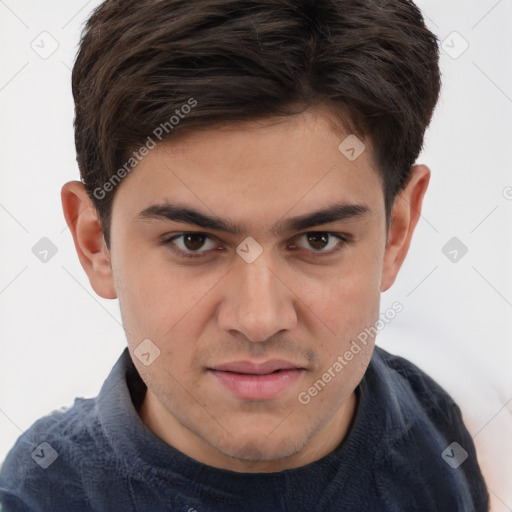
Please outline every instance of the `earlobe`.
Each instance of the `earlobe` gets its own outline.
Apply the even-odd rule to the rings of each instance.
[[[107,249],[97,212],[82,183],[77,181],[72,181],[65,184],[61,190],[62,207],[67,224],[72,234],[76,250],[81,264],[87,274],[92,287],[98,295],[104,298],[112,299],[117,297],[114,282],[110,258],[110,251]]]
[[[386,245],[382,272],[381,291],[386,291],[393,284],[407,254],[411,242],[412,236],[421,214],[423,199],[429,184],[430,176],[430,169],[424,165],[414,165],[411,170],[410,178],[406,186],[396,198],[393,206],[388,233],[388,240]]]

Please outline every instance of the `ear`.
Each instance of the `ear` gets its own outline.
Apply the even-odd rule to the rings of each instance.
[[[396,198],[392,210],[383,264],[381,291],[389,289],[395,280],[408,251],[414,230],[420,217],[423,199],[430,180],[430,169],[424,165],[414,165],[411,170],[410,178],[406,186]]]
[[[67,224],[72,234],[76,250],[81,264],[88,276],[91,286],[98,295],[107,299],[117,298],[110,259],[110,251],[107,249],[102,229],[97,212],[82,183],[77,181],[72,181],[65,184],[61,190],[61,197],[64,214]]]

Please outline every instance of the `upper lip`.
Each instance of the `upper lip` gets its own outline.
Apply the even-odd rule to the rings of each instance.
[[[209,368],[209,370],[230,372],[246,374],[254,374],[259,375],[268,374],[278,370],[301,369],[305,369],[299,365],[283,360],[273,359],[275,360],[269,360],[261,363],[257,363],[249,361],[238,361],[221,364],[214,367]]]

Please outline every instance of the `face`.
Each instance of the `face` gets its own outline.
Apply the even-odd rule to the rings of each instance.
[[[374,347],[371,338],[355,352],[353,340],[378,319],[386,236],[384,201],[380,179],[373,165],[370,145],[352,162],[337,148],[348,134],[334,129],[325,114],[310,111],[278,122],[252,123],[197,132],[157,145],[120,184],[113,201],[110,254],[113,276],[133,361],[149,389],[140,415],[155,433],[185,453],[214,466],[238,470],[269,470],[295,466],[308,461],[332,440],[336,441],[352,416],[355,390],[368,364]],[[343,355],[352,352],[350,360]]]

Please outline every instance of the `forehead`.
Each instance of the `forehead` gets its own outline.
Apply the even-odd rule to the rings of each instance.
[[[259,219],[263,222],[275,222],[277,216],[296,215],[330,204],[344,202],[369,204],[372,210],[383,213],[383,197],[380,178],[374,165],[368,141],[358,141],[355,136],[335,127],[329,117],[317,112],[309,112],[298,115],[264,121],[228,124],[212,129],[201,129],[177,138],[157,143],[122,182],[114,197],[114,208],[132,216],[153,204],[167,202],[194,205],[223,217],[247,221]]]

